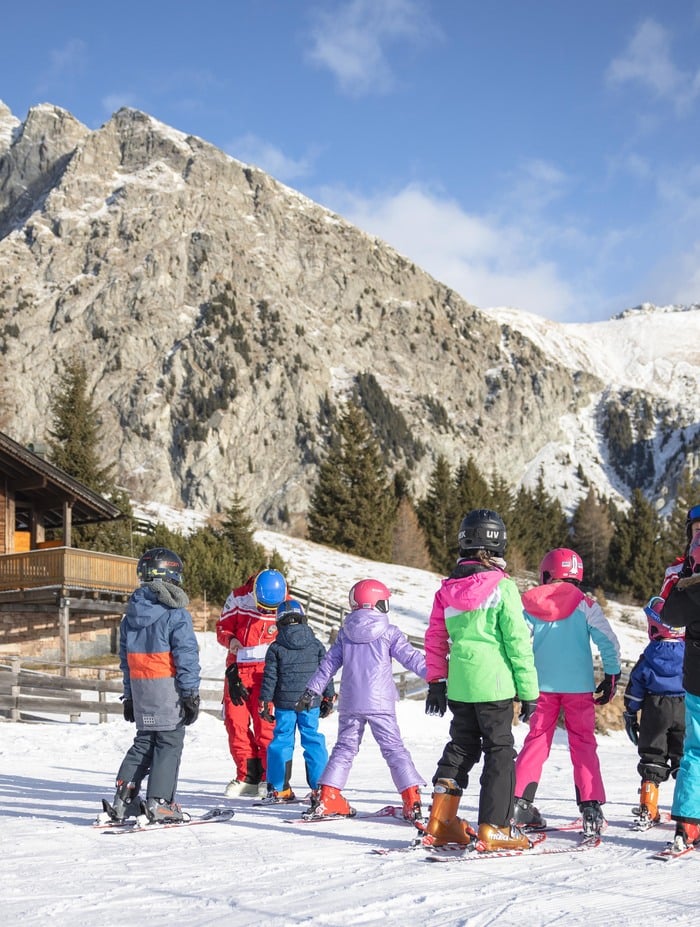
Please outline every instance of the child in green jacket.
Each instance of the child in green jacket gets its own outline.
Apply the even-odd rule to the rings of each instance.
[[[451,842],[466,844],[478,837],[478,849],[530,848],[530,839],[509,823],[513,815],[514,764],[515,754],[512,730],[514,697],[518,696],[522,704],[520,717],[526,721],[532,713],[539,693],[530,637],[517,587],[505,572],[506,528],[499,514],[483,508],[466,514],[458,534],[459,554],[457,565],[436,594],[425,637],[428,689],[425,713],[443,715],[448,705],[453,715],[448,741],[433,778],[433,803],[423,843],[439,845]],[[479,762],[483,751],[484,759],[479,806],[478,834],[456,814],[463,789],[467,786],[469,771]]]

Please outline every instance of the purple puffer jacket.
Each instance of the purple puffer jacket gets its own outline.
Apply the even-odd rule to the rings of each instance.
[[[399,628],[389,623],[387,615],[373,609],[356,609],[346,616],[337,639],[321,662],[317,671],[307,683],[307,688],[320,695],[330,680],[342,665],[343,669],[338,708],[339,713],[359,715],[394,713],[398,694],[392,675],[392,658],[421,678],[426,678],[426,667],[424,654],[413,647]]]

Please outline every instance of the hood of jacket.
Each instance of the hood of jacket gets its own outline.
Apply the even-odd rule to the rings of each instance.
[[[523,609],[531,616],[541,621],[552,622],[564,619],[571,615],[585,596],[578,587],[569,582],[561,582],[538,586],[522,594]]]
[[[314,639],[314,633],[308,624],[304,623],[295,623],[287,625],[278,626],[277,642],[284,647],[293,650],[302,650],[308,646]]]
[[[159,619],[167,610],[175,608],[185,608],[189,602],[187,595],[181,588],[171,583],[156,580],[151,582],[145,583],[135,590],[128,602],[124,618],[134,627],[147,627]]]
[[[663,677],[672,677],[679,674],[683,663],[685,644],[683,640],[673,640],[667,639],[660,641],[651,641],[647,646],[644,652],[645,659],[656,674]]]
[[[354,643],[367,643],[378,639],[389,627],[388,615],[373,609],[362,608],[349,613],[344,620],[342,627],[349,640]]]
[[[497,568],[489,569],[479,562],[465,561],[460,561],[448,579],[442,580],[440,594],[443,605],[464,612],[480,608],[507,574]]]

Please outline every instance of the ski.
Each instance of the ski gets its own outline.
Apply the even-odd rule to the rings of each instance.
[[[487,859],[495,859],[526,856],[534,856],[577,853],[596,848],[600,845],[601,839],[599,835],[583,838],[577,842],[569,845],[543,845],[546,834],[543,833],[541,840],[528,849],[479,850],[477,845],[471,845],[460,852],[440,853],[438,848],[430,848],[425,858],[429,862],[470,862]]]
[[[670,843],[662,850],[651,855],[651,859],[660,860],[666,862],[671,862],[687,855],[696,849],[696,845],[692,845],[678,849],[675,847],[674,843]]]
[[[306,824],[317,823],[325,821],[342,820],[366,820],[387,818],[394,822],[399,823],[403,825],[414,826],[414,822],[406,821],[403,817],[403,811],[402,806],[387,805],[373,812],[367,812],[357,813],[352,816],[336,814],[324,815],[317,817],[305,817],[303,813],[299,818],[291,819],[285,819],[283,823],[300,824],[298,823]]]
[[[647,816],[638,815],[636,819],[630,826],[630,830],[637,832],[644,832],[654,827],[672,823],[672,820],[669,812],[661,812],[659,821],[655,821]]]
[[[309,800],[304,798],[295,798],[290,800],[268,801],[261,800],[252,802],[250,807],[261,808],[277,808],[286,806],[301,805],[309,805]]]
[[[581,817],[569,822],[561,824],[547,824],[543,827],[534,827],[526,825],[518,825],[519,829],[524,833],[529,834],[545,833],[568,832],[581,830],[583,825]]]
[[[229,821],[235,815],[232,809],[215,808],[200,816],[193,817],[188,820],[177,822],[150,822],[143,814],[135,819],[133,824],[126,826],[105,828],[105,834],[122,835],[143,832],[178,828]]]

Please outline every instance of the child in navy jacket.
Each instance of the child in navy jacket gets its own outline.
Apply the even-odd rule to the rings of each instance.
[[[632,743],[637,746],[640,759],[637,768],[642,780],[639,805],[632,810],[639,818],[639,828],[646,829],[661,820],[658,808],[658,786],[671,776],[675,779],[683,752],[685,729],[685,694],[682,678],[685,647],[683,630],[671,628],[663,624],[654,608],[658,600],[656,596],[645,609],[648,625],[649,643],[632,670],[624,694],[626,731]],[[641,723],[637,714],[641,709]]]

